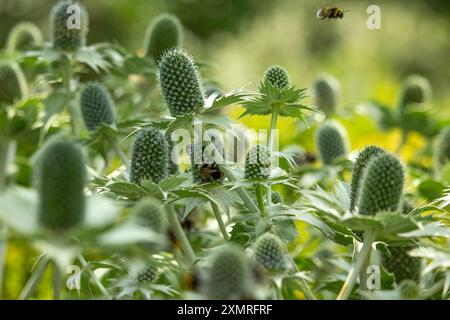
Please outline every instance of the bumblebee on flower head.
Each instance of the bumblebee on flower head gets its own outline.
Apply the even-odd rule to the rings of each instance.
[[[341,19],[345,16],[344,15],[345,10],[343,10],[337,7],[328,7],[328,6],[321,9],[317,12],[317,18],[323,20],[327,18],[330,19]]]

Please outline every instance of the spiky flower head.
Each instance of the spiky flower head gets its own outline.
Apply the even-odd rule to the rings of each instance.
[[[322,160],[323,164],[330,165],[334,163],[338,158],[343,157],[348,153],[348,141],[347,134],[345,129],[342,125],[335,121],[330,121],[330,120],[323,123],[318,129],[316,135],[316,142],[319,153]]]
[[[255,244],[254,253],[254,259],[259,265],[265,269],[270,270],[284,270],[286,267],[286,260],[281,240],[277,236],[267,233],[258,238]]]
[[[89,131],[95,131],[101,124],[113,124],[115,121],[115,116],[113,102],[111,96],[104,86],[98,83],[88,83],[81,93],[80,104],[83,119],[86,126]]]
[[[137,135],[132,146],[131,160],[130,181],[133,183],[139,184],[145,180],[151,180],[155,183],[158,183],[168,176],[168,144],[162,131],[152,127],[148,127],[141,130]]]
[[[405,79],[401,93],[400,98],[399,105],[400,111],[403,111],[408,105],[413,104],[418,104],[425,103],[431,100],[432,92],[431,85],[427,79],[421,76],[415,75],[411,75]]]
[[[8,52],[24,51],[29,50],[42,45],[43,43],[43,37],[41,32],[39,28],[35,24],[28,22],[20,22],[15,25],[11,30],[8,36],[7,43],[6,47]]]
[[[418,285],[415,281],[411,280],[406,280],[401,283],[399,288],[400,294],[400,298],[403,300],[412,300],[417,299],[420,294],[420,289]]]
[[[450,126],[449,126],[442,129],[439,134],[436,140],[434,148],[434,162],[436,171],[439,171],[444,164],[450,163]]]
[[[359,213],[362,215],[375,215],[382,211],[396,211],[400,209],[401,198],[403,190],[405,177],[404,168],[402,164],[398,158],[391,154],[385,153],[374,158],[369,164],[362,180],[362,184],[358,202]]]
[[[289,86],[289,76],[287,70],[280,66],[271,66],[266,70],[264,78],[266,82],[267,81],[272,85],[277,88],[283,90],[283,89],[287,89]]]
[[[138,273],[137,277],[137,281],[142,284],[147,284],[151,283],[155,281],[159,274],[158,269],[157,267],[151,264],[147,266],[144,269]]]
[[[395,247],[393,246],[389,248],[389,253],[383,253],[382,258],[382,262],[385,269],[394,275],[396,283],[399,284],[405,280],[409,280],[418,281],[420,278],[422,261],[421,263],[421,258],[409,256],[409,252],[418,246],[401,246]]]
[[[88,13],[84,6],[75,0],[63,0],[58,2],[53,6],[50,17],[50,27],[52,38],[52,42],[54,50],[70,51],[74,51],[85,45],[89,24],[89,18]]]
[[[314,81],[312,89],[313,93],[314,103],[318,108],[328,116],[329,116],[335,113],[339,105],[340,101],[340,87],[339,83],[337,79],[330,75],[323,75]]]
[[[270,176],[271,166],[271,158],[270,154],[268,150],[265,146],[260,145],[256,145],[250,149],[246,156],[245,167],[245,178],[250,180],[259,179],[266,179]]]
[[[60,232],[77,226],[83,221],[85,210],[85,196],[83,192],[85,186],[86,172],[83,156],[80,149],[70,141],[60,140],[49,144],[44,151],[37,167],[38,171],[36,175],[39,195],[39,204],[38,208],[39,216],[39,221],[42,226],[53,231]]]
[[[246,296],[249,292],[252,277],[250,264],[243,250],[236,246],[228,245],[227,246],[219,249],[215,254],[212,260],[212,265],[207,279],[205,285],[205,292],[208,298],[213,299],[240,299]]]
[[[23,72],[17,64],[13,62],[5,62],[0,62],[0,105],[9,105],[21,99],[26,95],[27,91],[27,86],[25,78]]]
[[[159,64],[158,73],[160,83],[163,96],[172,116],[178,117],[193,113],[204,106],[204,95],[202,87],[202,83],[200,75],[194,62],[190,55],[186,51],[179,49],[172,49],[164,53]]]
[[[158,233],[164,233],[166,226],[166,222],[164,219],[163,210],[163,206],[160,202],[155,199],[151,198],[142,198],[136,205],[133,209],[133,215],[137,221],[138,224],[144,227],[147,227]]]
[[[387,151],[377,146],[367,146],[357,155],[356,161],[353,168],[351,182],[350,208],[352,210],[355,208],[358,197],[359,189],[360,191],[361,180],[364,173],[370,161],[375,157],[381,154],[387,153],[385,152]]]
[[[283,202],[282,198],[280,194],[281,193],[275,192],[277,191],[272,191],[271,196],[271,200],[272,204],[282,204]]]
[[[161,14],[153,20],[147,29],[145,43],[144,47],[146,55],[153,58],[155,62],[158,62],[164,52],[170,49],[182,47],[183,33],[183,29],[179,20],[176,16],[169,14]]]

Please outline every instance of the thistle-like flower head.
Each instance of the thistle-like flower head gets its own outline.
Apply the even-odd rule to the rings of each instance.
[[[83,90],[81,94],[80,103],[81,110],[83,119],[86,126],[89,131],[95,131],[101,124],[113,124],[115,121],[115,116],[113,102],[111,96],[104,86],[98,83],[89,83]]]

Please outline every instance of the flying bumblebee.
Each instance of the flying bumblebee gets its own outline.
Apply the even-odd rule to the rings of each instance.
[[[216,182],[221,181],[224,177],[224,173],[221,169],[217,164],[213,163],[214,164],[203,164],[196,167],[198,177],[203,181],[201,182]]]
[[[317,12],[317,18],[323,20],[327,18],[330,19],[342,19],[344,16],[344,12],[346,12],[346,10],[343,10],[337,7],[324,7]]]

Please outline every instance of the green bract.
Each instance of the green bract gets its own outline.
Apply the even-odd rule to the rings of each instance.
[[[6,47],[8,52],[23,51],[30,50],[43,44],[43,37],[41,32],[39,28],[35,24],[28,22],[22,22],[15,25],[11,30],[8,36],[7,43]]]
[[[89,19],[88,13],[83,5],[81,5],[78,1],[72,0],[64,0],[56,3],[52,9],[50,17],[50,26],[53,48],[57,50],[68,51],[74,51],[85,45],[88,31]]]
[[[272,66],[267,69],[265,73],[264,80],[267,81],[275,87],[279,89],[287,89],[289,86],[289,76],[287,70],[280,66]]]
[[[363,177],[358,203],[359,214],[364,215],[375,215],[381,211],[397,211],[399,208],[404,185],[405,175],[403,166],[398,158],[393,155],[386,153],[375,157],[369,164]]]
[[[270,154],[268,150],[265,146],[260,145],[256,145],[250,149],[246,156],[245,167],[245,178],[250,180],[261,179],[266,179],[270,176],[271,168],[271,158]]]
[[[23,98],[26,94],[27,90],[27,86],[25,78],[20,68],[16,63],[12,62],[0,62],[0,105],[9,105]]]
[[[86,170],[83,157],[80,149],[70,141],[56,141],[47,146],[38,165],[37,179],[39,196],[39,221],[42,226],[48,229],[58,232],[63,231],[77,226],[83,221],[85,210],[85,196],[83,192],[86,178]]]
[[[285,253],[284,255],[283,245],[280,239],[274,235],[267,233],[263,235],[256,241],[254,251],[254,258],[257,263],[264,268],[268,270],[282,270],[286,268]]]
[[[324,75],[315,81],[312,88],[314,100],[314,104],[323,112],[327,115],[331,115],[335,113],[338,107],[340,98],[340,87],[339,83],[335,78],[330,75]]]
[[[200,76],[193,60],[186,51],[178,49],[174,49],[164,53],[159,64],[158,73],[163,96],[172,116],[178,117],[193,113],[204,106],[204,95],[202,89],[202,85]]]
[[[81,94],[80,103],[83,119],[86,126],[89,131],[94,131],[103,124],[113,124],[115,121],[115,116],[113,102],[107,90],[101,84],[95,83],[89,83],[84,89]]]
[[[168,156],[168,145],[164,135],[161,131],[152,127],[141,129],[141,131],[137,134],[132,146],[131,162],[130,181],[139,185],[144,180],[151,180],[155,183],[158,183],[168,176],[168,165],[169,161]]]
[[[336,159],[343,157],[347,154],[348,150],[348,140],[346,132],[342,125],[335,121],[325,121],[318,129],[316,135],[316,142],[319,153],[323,163],[326,165],[330,165],[334,163]]]
[[[249,262],[243,250],[238,247],[232,246],[227,246],[218,250],[218,251],[213,258],[211,268],[205,286],[205,292],[208,298],[213,299],[243,299],[249,292],[249,287],[251,283],[251,270]]]
[[[351,184],[350,209],[354,210],[358,196],[358,193],[360,189],[361,179],[370,161],[375,157],[381,154],[386,153],[386,150],[376,146],[366,146],[358,155],[356,161],[353,168],[352,175]]]
[[[179,20],[176,16],[168,14],[161,14],[154,19],[147,29],[145,43],[144,47],[145,47],[146,56],[152,57],[157,62],[165,51],[169,49],[178,48],[182,46],[183,31],[182,26]]]

